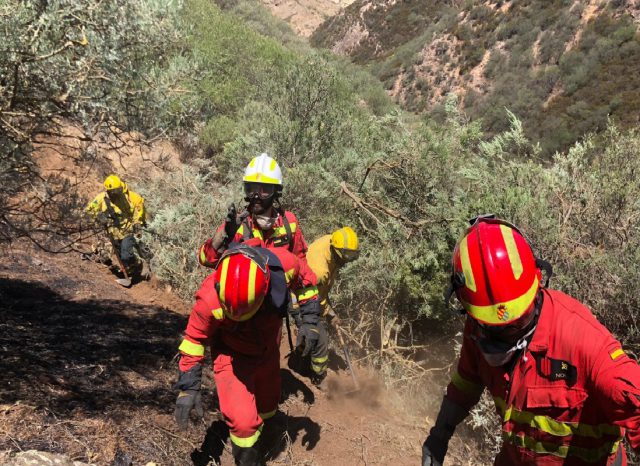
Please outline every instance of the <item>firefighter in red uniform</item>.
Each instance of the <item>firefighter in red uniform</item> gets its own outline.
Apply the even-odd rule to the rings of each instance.
[[[283,186],[283,179],[281,169],[274,159],[263,153],[251,160],[245,170],[243,181],[245,193],[245,199],[248,203],[247,211],[238,217],[232,209],[225,221],[218,229],[212,238],[208,239],[201,247],[199,251],[199,261],[202,265],[211,267],[217,260],[227,244],[233,241],[238,242],[254,237],[262,239],[267,248],[284,247],[299,258],[306,261],[306,253],[308,248],[298,221],[295,215],[274,205],[279,200]]]
[[[571,297],[542,285],[541,269],[551,276],[549,263],[536,259],[528,242],[515,226],[490,216],[476,218],[454,250],[451,293],[455,293],[467,314],[462,347],[457,369],[446,391],[437,420],[423,446],[423,466],[442,465],[453,431],[478,401],[485,386],[493,397],[502,425],[502,447],[493,464],[500,466],[529,465],[570,465],[574,466],[627,465],[627,459],[621,441],[625,434],[633,449],[640,447],[640,366],[623,351],[620,344],[586,307]]]
[[[240,215],[236,214],[235,207],[231,207],[224,222],[217,230],[213,237],[206,240],[199,250],[198,258],[201,265],[213,267],[227,247],[228,243],[246,241],[252,238],[259,238],[267,249],[284,249],[294,254],[300,261],[300,280],[292,290],[298,302],[318,307],[317,312],[321,313],[316,276],[307,264],[306,255],[308,247],[296,216],[291,212],[275,206],[279,201],[283,186],[282,170],[274,159],[263,153],[250,161],[245,170],[243,178],[245,199],[248,203],[247,210]],[[315,343],[327,340],[326,328],[322,325],[315,325],[311,331],[312,335],[302,337],[307,339],[312,359],[322,359],[326,357],[322,346]],[[302,321],[296,306],[291,313],[299,331]],[[321,378],[311,378],[316,385],[321,382]]]
[[[299,260],[284,249],[271,250],[250,246],[245,243],[231,245],[221,258],[214,273],[205,279],[196,295],[196,301],[191,313],[183,341],[180,347],[180,376],[176,387],[180,392],[177,399],[175,414],[179,427],[186,428],[192,407],[201,416],[203,412],[200,399],[202,367],[206,344],[211,347],[214,377],[222,413],[229,427],[233,454],[236,464],[242,466],[256,466],[262,463],[257,445],[264,421],[275,415],[280,397],[279,347],[281,338],[282,318],[287,311],[290,293],[289,289],[299,278]],[[319,319],[317,308],[301,305],[302,334],[308,336]],[[310,351],[303,340],[304,351]]]

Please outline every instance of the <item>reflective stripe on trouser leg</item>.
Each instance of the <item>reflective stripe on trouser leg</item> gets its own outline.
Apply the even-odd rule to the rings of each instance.
[[[220,404],[220,409],[230,430],[230,437],[233,443],[240,447],[251,447],[258,441],[262,428],[263,421],[258,412],[255,394],[255,378],[256,366],[242,359],[232,359],[230,355],[214,354],[214,378]]]
[[[326,372],[328,364],[328,333],[324,322],[322,319],[317,325],[319,336],[316,346],[311,354],[311,368],[314,373],[320,375],[324,374]]]

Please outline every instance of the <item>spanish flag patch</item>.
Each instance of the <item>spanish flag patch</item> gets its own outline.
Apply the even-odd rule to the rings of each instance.
[[[610,354],[611,359],[614,360],[615,360],[619,357],[625,354],[623,350],[620,348],[617,349],[611,353]]]

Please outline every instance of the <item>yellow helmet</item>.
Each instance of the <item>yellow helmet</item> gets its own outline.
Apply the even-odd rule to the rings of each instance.
[[[334,231],[331,237],[330,243],[338,255],[345,260],[352,260],[357,257],[359,250],[359,241],[356,232],[351,228],[347,226]]]
[[[107,191],[112,191],[121,189],[122,191],[126,191],[126,184],[117,176],[111,173],[104,181],[104,186]]]
[[[283,179],[281,170],[277,162],[265,153],[264,153],[252,159],[245,170],[243,180],[246,183],[254,183],[271,184],[281,186],[283,185]]]

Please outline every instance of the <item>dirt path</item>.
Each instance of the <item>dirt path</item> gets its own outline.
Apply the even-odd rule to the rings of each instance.
[[[0,425],[0,465],[17,451],[33,449],[66,454],[72,459],[100,465],[125,464],[143,465],[153,462],[159,465],[208,465],[214,457],[223,465],[234,464],[222,440],[228,436],[223,421],[218,420],[209,370],[205,383],[206,415],[204,420],[193,424],[187,432],[177,432],[172,417],[175,394],[171,387],[177,371],[173,358],[186,322],[189,306],[155,283],[142,283],[129,289],[119,287],[106,267],[82,260],[76,255],[49,255],[25,245],[3,253],[0,263]],[[418,421],[396,413],[390,408],[384,391],[375,377],[367,377],[359,394],[348,393],[352,386],[349,376],[338,368],[339,358],[335,354],[329,394],[321,392],[282,362],[283,390],[281,412],[264,430],[265,455],[269,464],[306,465],[418,465],[422,434]]]

